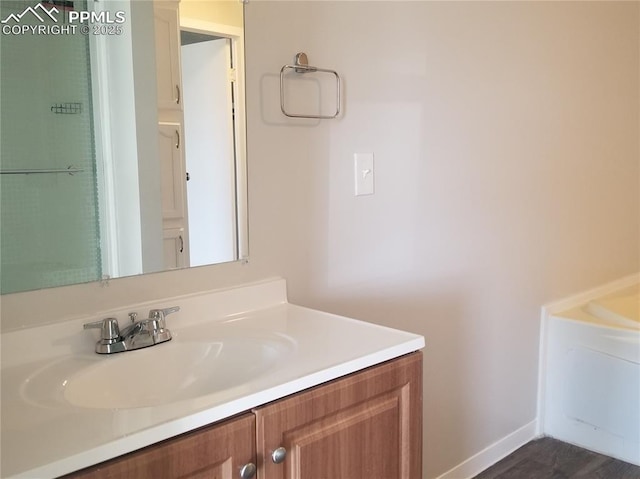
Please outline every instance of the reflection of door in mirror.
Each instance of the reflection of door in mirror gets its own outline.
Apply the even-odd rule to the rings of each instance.
[[[233,117],[233,83],[232,39],[206,34],[181,31],[181,57],[183,78],[185,130],[185,151],[188,176],[187,191],[189,218],[189,239],[190,265],[194,266],[231,261],[237,257],[236,245],[235,164]]]

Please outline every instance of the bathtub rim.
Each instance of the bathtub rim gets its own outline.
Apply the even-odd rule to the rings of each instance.
[[[638,272],[619,279],[559,300],[553,301],[542,306],[542,312],[543,318],[550,315],[557,315],[563,311],[577,308],[595,299],[611,295],[636,286],[640,287],[640,272]]]
[[[563,320],[576,322],[582,324],[587,324],[592,327],[607,329],[614,328],[625,332],[640,334],[640,330],[610,326],[597,322],[587,322],[558,315],[562,312],[577,308],[593,300],[636,286],[640,287],[640,271],[562,299],[550,302],[541,306],[540,323],[538,369],[538,388],[536,414],[536,435],[544,435],[546,385],[547,369],[547,359],[548,355],[547,346],[548,322],[552,316]]]

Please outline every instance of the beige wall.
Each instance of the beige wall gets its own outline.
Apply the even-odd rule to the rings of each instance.
[[[249,117],[252,235],[261,239],[252,250],[260,257],[269,257],[288,280],[291,301],[425,334],[425,478],[434,478],[535,418],[540,305],[547,302],[639,270],[639,3],[581,2],[251,2],[246,12],[249,104],[254,104]],[[311,65],[335,69],[344,77],[345,107],[342,119],[318,122],[285,120],[279,112],[278,71],[298,50],[307,52]],[[353,155],[356,151],[375,153],[376,195],[356,198],[353,194]]]
[[[425,478],[435,477],[535,418],[539,305],[639,270],[639,11],[637,2],[495,2],[310,2],[252,1],[247,8],[250,263],[221,265],[112,281],[108,286],[84,285],[1,297],[3,329],[54,320],[61,317],[106,312],[118,305],[279,275],[287,277],[291,301],[424,334],[428,343],[425,353]],[[279,112],[278,72],[299,51],[307,51],[311,65],[337,69],[344,78],[344,117],[328,121],[286,120]],[[353,197],[353,152],[375,153],[376,195]]]
[[[196,19],[213,23],[228,25],[243,28],[243,4],[238,0],[221,0],[217,1],[211,0],[180,0],[180,14],[181,18],[185,18]]]

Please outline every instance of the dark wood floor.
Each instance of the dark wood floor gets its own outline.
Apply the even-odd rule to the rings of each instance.
[[[551,438],[541,438],[530,442],[477,476],[473,479],[568,479],[572,478],[587,479],[640,479],[640,467],[577,447]]]

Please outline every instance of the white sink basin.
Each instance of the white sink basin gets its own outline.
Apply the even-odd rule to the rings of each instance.
[[[144,349],[110,355],[98,355],[80,360],[76,359],[66,359],[43,368],[27,380],[22,392],[25,399],[42,404],[44,397],[76,407],[103,409],[123,409],[156,406],[204,396],[242,385],[268,371],[293,350],[293,342],[281,337],[233,337],[215,341],[172,341]]]
[[[167,322],[174,339],[150,348],[104,356],[92,352],[98,331],[83,331],[82,324],[100,317],[90,316],[2,334],[1,394],[2,478],[59,477],[154,443],[233,416],[306,389],[425,347],[423,337],[290,304],[286,299],[286,283],[281,279],[230,289],[168,298],[157,306],[181,305],[181,313]],[[150,303],[126,305],[108,315],[125,319],[128,312],[149,310]]]

